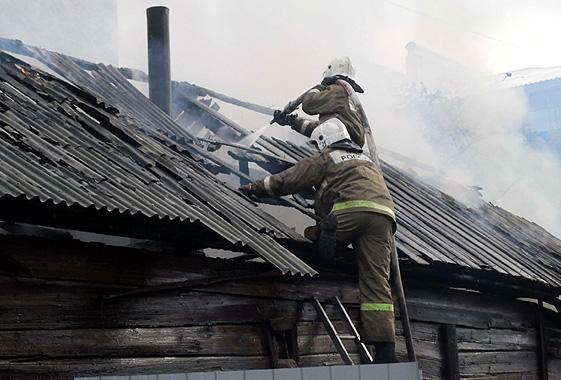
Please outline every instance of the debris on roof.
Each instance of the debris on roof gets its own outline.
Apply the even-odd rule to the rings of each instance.
[[[65,77],[79,84],[81,88],[73,86],[4,53],[0,53],[2,68],[0,72],[1,107],[0,118],[0,151],[2,170],[0,181],[2,219],[26,222],[39,216],[23,213],[22,203],[34,203],[34,213],[46,211],[64,214],[75,213],[91,218],[96,212],[117,215],[131,223],[162,220],[186,231],[201,223],[207,228],[195,227],[200,234],[188,238],[196,248],[224,244],[216,239],[217,235],[230,244],[248,247],[284,273],[312,275],[318,273],[274,240],[289,239],[305,243],[306,239],[262,212],[252,202],[227,185],[218,181],[199,161],[209,160],[211,167],[225,167],[193,144],[188,149],[160,133],[158,129],[169,132],[179,128],[157,110],[113,68],[100,65],[100,69],[88,74],[63,56],[53,55],[59,67],[65,67]],[[69,219],[64,227],[64,221],[43,220],[43,223],[58,223],[59,227],[71,228],[76,222]],[[83,227],[109,232],[109,227],[100,224],[87,226]],[[97,89],[96,95],[86,92],[85,88]],[[114,225],[115,233],[128,233]],[[133,235],[135,224],[126,225]]]
[[[0,84],[0,150],[2,170],[0,177],[0,213],[3,219],[39,220],[43,223],[60,223],[60,218],[47,218],[49,212],[86,216],[105,221],[118,215],[145,226],[170,225],[176,238],[178,230],[197,229],[199,246],[222,246],[227,243],[243,251],[252,251],[284,273],[313,275],[317,272],[296,255],[311,249],[311,244],[285,222],[279,220],[261,204],[238,193],[234,184],[252,180],[251,171],[276,172],[313,153],[308,147],[261,135],[250,148],[234,143],[248,135],[248,131],[200,99],[201,94],[227,98],[184,82],[174,83],[175,115],[183,113],[177,122],[165,115],[136,89],[124,75],[131,75],[128,71],[101,64],[87,64],[59,54],[27,49],[26,53],[41,61],[65,80],[60,80],[5,53],[1,53]],[[542,228],[484,201],[465,204],[386,163],[382,163],[385,178],[396,205],[398,225],[396,240],[401,262],[406,274],[425,273],[451,281],[471,281],[472,286],[505,283],[520,291],[540,291],[557,298],[561,284],[561,242]],[[270,202],[292,210],[301,217],[313,221],[307,193]],[[83,227],[111,232],[109,226],[93,225]],[[115,233],[124,233],[112,225]],[[163,231],[161,238],[171,239]]]

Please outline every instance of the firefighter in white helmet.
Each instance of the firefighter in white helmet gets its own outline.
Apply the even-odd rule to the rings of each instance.
[[[350,135],[352,141],[362,147],[365,141],[363,122],[349,91],[364,93],[363,89],[356,83],[354,66],[348,57],[341,57],[333,60],[324,71],[322,82],[305,93],[301,99],[302,110],[309,115],[319,115],[318,121],[313,121],[300,117],[296,114],[290,114],[293,110],[286,111],[276,110],[272,121],[282,125],[290,125],[292,129],[308,137],[317,126],[328,119],[335,118],[339,119],[345,126]],[[345,81],[351,85],[349,89],[342,85],[339,80]]]
[[[374,345],[376,349],[375,363],[389,363],[397,361],[395,354],[395,333],[393,303],[389,282],[390,270],[390,252],[396,225],[393,201],[381,173],[376,166],[357,144],[353,142],[345,125],[338,118],[332,118],[319,125],[311,134],[311,139],[317,146],[320,152],[302,160],[292,167],[282,172],[240,187],[244,193],[261,197],[276,197],[300,192],[313,187],[316,188],[315,213],[322,218],[321,224],[306,228],[305,236],[313,240],[319,240],[320,255],[325,259],[331,259],[335,254],[337,245],[344,247],[351,243],[357,258],[359,273],[359,285],[361,301],[361,341],[366,344]]]

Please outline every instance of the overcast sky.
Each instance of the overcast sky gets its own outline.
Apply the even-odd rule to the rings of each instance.
[[[269,106],[281,107],[321,80],[322,71],[333,58],[345,55],[350,57],[357,69],[357,79],[365,89],[364,102],[375,89],[368,83],[376,64],[405,73],[406,44],[412,41],[418,45],[466,65],[471,74],[481,76],[531,67],[561,66],[561,51],[557,40],[561,34],[561,0],[281,0],[47,0],[0,0],[0,37],[18,39],[29,45],[39,46],[95,62],[100,62],[147,71],[146,9],[152,6],[167,6],[170,11],[170,31],[173,79],[192,83],[245,100]]]
[[[405,45],[411,41],[437,53],[463,63],[476,75],[494,74],[529,67],[561,66],[561,51],[557,40],[561,34],[561,0],[551,0],[299,0],[268,1],[256,0],[200,0],[180,1],[118,0],[119,44],[119,65],[147,70],[146,47],[146,8],[160,4],[169,8],[172,57],[172,78],[183,80],[234,96],[266,105],[284,103],[316,83],[330,60],[341,55],[348,55],[356,66],[358,80],[368,76],[370,65],[380,65],[405,73]]]

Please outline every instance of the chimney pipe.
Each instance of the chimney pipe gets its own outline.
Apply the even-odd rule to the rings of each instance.
[[[171,117],[171,81],[170,58],[169,19],[169,8],[161,6],[147,8],[148,50],[149,91],[149,99],[167,114]]]

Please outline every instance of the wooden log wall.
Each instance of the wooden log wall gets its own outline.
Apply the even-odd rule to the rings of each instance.
[[[544,331],[547,350],[547,360],[549,380],[561,380],[561,321],[558,319],[551,318],[546,322],[545,333]]]
[[[194,256],[106,246],[98,243],[83,243],[69,239],[43,239],[0,235],[0,379],[68,379],[78,376],[123,375],[270,368],[274,365],[299,367],[344,364],[308,300],[313,294],[324,302],[334,295],[339,297],[358,326],[358,289],[354,279],[333,274],[310,278],[291,277],[269,272],[268,265],[240,263]],[[425,284],[405,282],[405,288],[417,358],[425,379],[448,379],[450,373],[451,353],[457,352],[455,360],[461,378],[488,379],[539,379],[536,321],[536,304],[468,291],[429,287]],[[561,331],[557,314],[545,313],[545,330],[549,379],[559,379],[561,356]],[[396,323],[398,359],[406,362],[407,354],[399,316]],[[158,291],[118,297],[129,290],[150,286],[160,287]],[[342,323],[333,307],[327,304],[325,309],[339,331],[343,331]],[[343,341],[354,361],[360,363],[358,352],[352,341]],[[161,289],[164,285],[182,281],[183,287]],[[295,336],[295,350],[290,351],[286,341]],[[290,329],[290,320],[294,323],[294,334],[277,330]],[[455,343],[448,338],[452,332],[456,335]],[[274,361],[272,350],[278,350]]]

